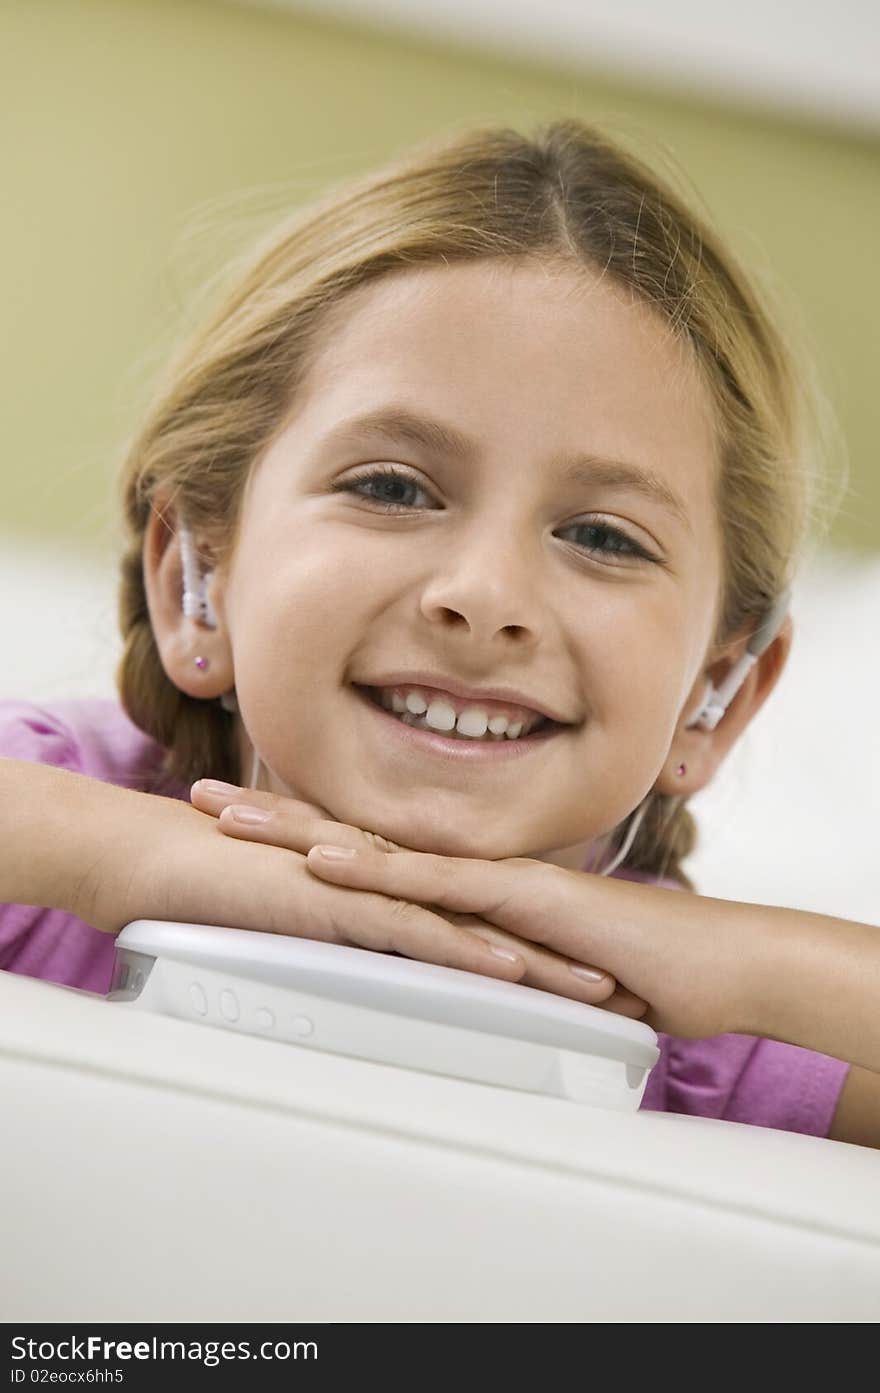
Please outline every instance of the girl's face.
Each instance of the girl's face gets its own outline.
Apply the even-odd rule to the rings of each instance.
[[[695,367],[658,317],[601,276],[530,262],[482,262],[414,269],[359,289],[334,311],[290,420],[251,472],[236,551],[211,594],[228,636],[242,723],[243,771],[253,743],[268,771],[270,789],[316,802],[334,817],[415,848],[451,855],[580,857],[586,843],[615,827],[663,777],[671,782],[672,738],[699,700],[720,590],[721,546],[713,498],[717,466],[709,402]],[[372,703],[422,691],[442,723],[469,706],[515,722],[543,708],[560,724],[525,738],[475,741],[426,734]],[[517,694],[491,700],[479,694],[500,687]]]

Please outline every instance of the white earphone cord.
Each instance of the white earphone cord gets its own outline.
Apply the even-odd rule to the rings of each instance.
[[[250,789],[258,789],[261,765],[261,761],[257,750],[254,747],[249,786]]]
[[[647,809],[647,798],[639,806],[631,816],[629,825],[623,842],[611,862],[599,871],[598,875],[605,876],[610,875],[624,860],[632,846]]]

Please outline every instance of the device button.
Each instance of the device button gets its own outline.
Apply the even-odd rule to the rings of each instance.
[[[220,1007],[221,1013],[226,1020],[232,1023],[238,1021],[240,1012],[238,1000],[233,992],[228,989],[224,989],[220,994]]]
[[[260,1028],[267,1029],[271,1029],[275,1024],[275,1017],[273,1012],[267,1007],[259,1007],[255,1013],[255,1019],[256,1023]]]
[[[206,995],[204,990],[200,984],[195,982],[190,985],[190,996],[193,1007],[198,1014],[203,1016],[207,1014],[208,1010],[208,1004]]]
[[[314,1027],[313,1023],[308,1017],[302,1016],[295,1016],[291,1023],[294,1033],[302,1038],[308,1037],[313,1033]]]

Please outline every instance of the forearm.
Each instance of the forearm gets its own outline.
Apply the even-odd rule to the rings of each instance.
[[[107,932],[117,931],[125,921],[121,895],[128,871],[138,864],[141,848],[141,801],[152,801],[145,795],[75,773],[25,761],[0,759],[0,902],[42,906],[64,910]],[[145,905],[141,912],[145,917],[150,907]]]
[[[757,906],[739,906],[748,910],[754,926],[757,950],[752,959],[753,970],[747,987],[743,1031],[806,1047],[880,1073],[880,927],[795,910]]]

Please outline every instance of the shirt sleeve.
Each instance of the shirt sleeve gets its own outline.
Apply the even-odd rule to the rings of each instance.
[[[661,1047],[666,1057],[665,1080],[665,1107],[668,1111],[713,1117],[752,1125],[827,1137],[841,1091],[850,1067],[850,1063],[798,1046],[770,1039],[731,1034],[700,1040],[685,1040],[664,1036]]]
[[[108,991],[113,955],[113,939],[64,911],[37,906],[0,903],[0,969],[97,992]],[[0,703],[0,757],[50,765],[76,772],[84,772],[82,753],[75,735],[57,714],[28,703],[3,699]]]
[[[48,764],[75,771],[81,768],[74,736],[57,715],[37,706],[14,700],[1,700],[0,705],[0,757],[18,759],[43,764]]]

